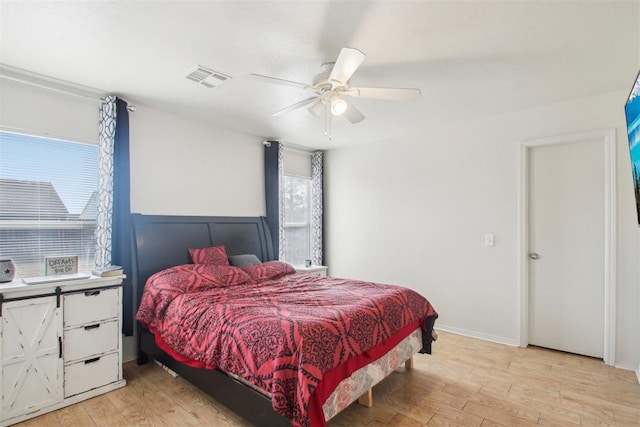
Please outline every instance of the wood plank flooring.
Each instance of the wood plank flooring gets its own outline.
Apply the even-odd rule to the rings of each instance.
[[[353,404],[328,423],[330,427],[379,426],[514,426],[535,424],[557,426],[583,425],[592,426],[640,426],[640,386],[633,372],[607,367],[599,360],[533,347],[524,350],[442,332],[434,347],[434,355],[415,355],[413,369],[400,368],[373,389],[373,408]],[[133,361],[124,365],[126,387],[17,425],[25,426],[248,426],[246,422],[180,378],[173,378],[155,364],[137,366]]]

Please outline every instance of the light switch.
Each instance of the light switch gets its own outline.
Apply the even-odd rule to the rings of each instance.
[[[494,246],[494,242],[495,236],[492,234],[486,234],[485,237],[485,244],[487,247],[491,247]]]

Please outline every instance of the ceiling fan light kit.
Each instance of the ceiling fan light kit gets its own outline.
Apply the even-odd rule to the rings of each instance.
[[[366,117],[345,97],[355,97],[385,100],[413,100],[421,97],[421,89],[413,88],[395,88],[351,87],[350,80],[355,72],[366,58],[365,54],[354,48],[343,48],[336,61],[322,64],[322,71],[313,78],[312,84],[305,84],[277,78],[255,74],[250,74],[252,78],[270,83],[296,87],[313,92],[314,96],[291,105],[273,114],[276,117],[306,107],[315,117],[321,117],[323,112],[325,117],[325,133],[331,140],[331,116],[343,116],[352,124],[361,122]]]
[[[346,110],[347,108],[347,102],[335,95],[334,95],[331,100],[331,113],[335,116],[339,116],[343,114]]]

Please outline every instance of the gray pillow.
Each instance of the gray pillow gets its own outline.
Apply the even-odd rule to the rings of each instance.
[[[242,267],[254,265],[261,263],[260,259],[254,254],[245,254],[241,255],[236,255],[228,256],[229,263],[233,266]]]

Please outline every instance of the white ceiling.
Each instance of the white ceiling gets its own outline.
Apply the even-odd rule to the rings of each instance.
[[[257,135],[321,149],[388,139],[401,135],[419,135],[423,128],[441,121],[466,120],[614,90],[628,90],[640,64],[640,0],[618,1],[279,1],[0,1],[0,63],[116,94],[134,104],[151,106]],[[309,96],[304,90],[251,80],[247,74],[256,73],[307,83],[320,71],[320,64],[334,60],[343,46],[359,48],[367,57],[350,82],[355,86],[419,87],[423,95],[420,100],[406,102],[357,99],[352,100],[367,118],[354,126],[341,118],[333,121],[333,139],[323,136],[324,122],[303,109],[278,118],[270,114]],[[234,77],[219,88],[206,89],[181,77],[197,63]]]

